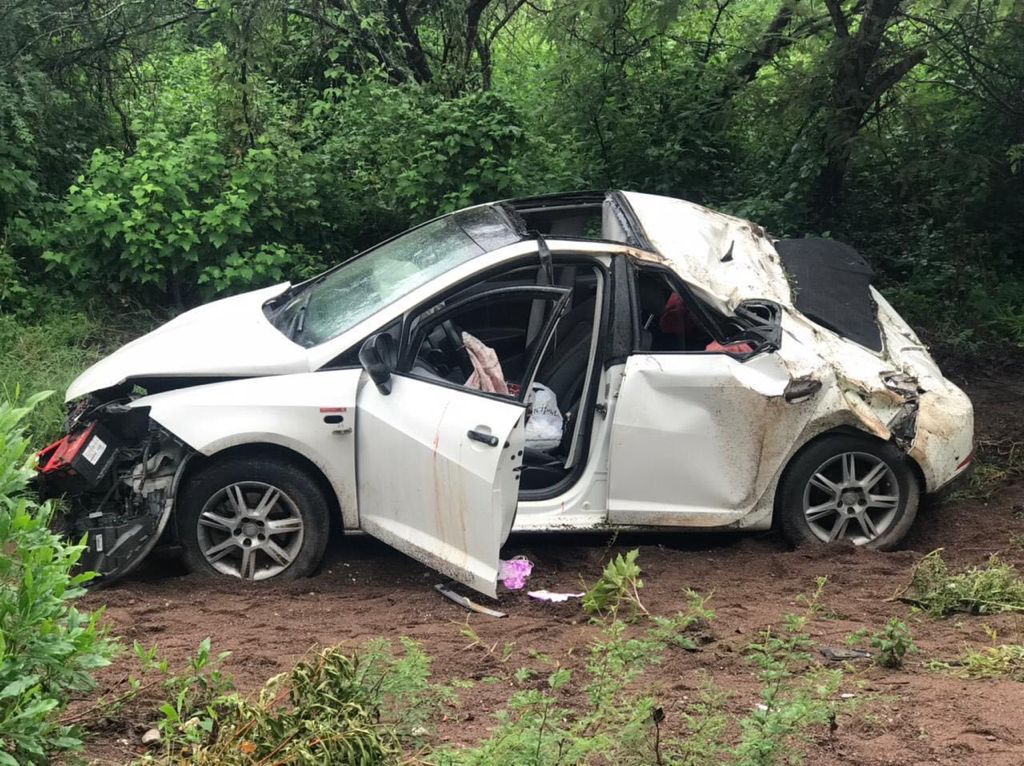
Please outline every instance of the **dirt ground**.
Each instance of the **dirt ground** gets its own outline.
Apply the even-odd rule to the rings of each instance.
[[[813,591],[817,576],[829,577],[822,602],[833,617],[812,620],[810,633],[821,646],[842,646],[845,637],[862,627],[877,631],[892,615],[906,620],[921,651],[900,671],[864,666],[849,674],[843,691],[871,701],[806,745],[808,764],[975,764],[1017,766],[1024,762],[1024,683],[998,680],[972,681],[924,669],[925,659],[952,659],[968,644],[983,646],[990,642],[984,626],[995,628],[1002,643],[1023,642],[1024,616],[963,617],[938,620],[911,615],[909,606],[891,599],[922,554],[942,546],[951,565],[979,563],[995,552],[1024,569],[1024,549],[1016,536],[1024,532],[1024,481],[998,489],[987,502],[963,500],[924,510],[905,550],[886,554],[852,549],[835,552],[791,550],[774,534],[742,535],[519,536],[509,542],[504,555],[524,554],[536,564],[530,587],[572,591],[597,578],[610,555],[639,546],[644,575],[643,601],[652,613],[669,614],[685,607],[684,587],[712,595],[712,641],[696,652],[670,651],[652,683],[670,727],[708,678],[730,693],[729,711],[742,716],[757,704],[758,684],[743,650],[758,631],[801,608],[795,597]],[[503,677],[507,683],[476,684],[461,691],[462,703],[438,722],[438,741],[458,745],[480,740],[494,724],[490,716],[512,692],[511,675],[536,649],[569,666],[582,667],[586,647],[595,635],[578,603],[546,604],[532,601],[522,592],[502,592],[500,602],[507,620],[470,614],[440,597],[432,588],[440,576],[371,539],[351,537],[336,545],[318,576],[296,583],[256,588],[201,580],[185,574],[174,561],[154,560],[128,581],[86,597],[87,607],[106,606],[106,619],[114,635],[154,646],[172,662],[181,662],[209,635],[216,651],[232,651],[224,666],[247,691],[289,667],[313,647],[338,644],[357,646],[370,638],[408,636],[422,643],[434,660],[434,680]],[[976,405],[979,440],[994,447],[1022,437],[1024,378],[1002,375],[975,379],[966,386]],[[101,764],[124,763],[139,754],[139,736],[149,721],[116,721],[90,741],[86,756]],[[100,692],[118,687],[133,667],[128,656],[102,673]],[[507,662],[461,635],[467,621],[487,646],[516,642]]]

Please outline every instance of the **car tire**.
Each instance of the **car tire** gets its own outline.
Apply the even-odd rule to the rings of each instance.
[[[834,434],[817,440],[797,454],[786,469],[780,485],[776,510],[778,527],[794,546],[843,542],[880,550],[891,550],[901,542],[913,525],[920,504],[920,486],[907,457],[894,444],[852,434]]]
[[[186,564],[191,571],[205,575],[231,577],[248,580],[289,580],[311,575],[322,559],[329,537],[328,503],[319,485],[307,471],[286,462],[259,458],[236,458],[217,463],[186,480],[188,484],[179,495],[177,522]]]

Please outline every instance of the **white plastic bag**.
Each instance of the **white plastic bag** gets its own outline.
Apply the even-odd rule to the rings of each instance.
[[[563,431],[563,416],[558,408],[557,397],[551,389],[541,383],[533,383],[526,399],[530,412],[525,428],[525,440],[526,446],[534,449],[545,450],[557,447],[561,442]]]

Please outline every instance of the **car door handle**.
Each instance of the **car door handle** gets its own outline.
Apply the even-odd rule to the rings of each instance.
[[[467,434],[469,439],[483,443],[491,447],[496,447],[499,443],[498,437],[494,435],[475,430],[469,430]]]

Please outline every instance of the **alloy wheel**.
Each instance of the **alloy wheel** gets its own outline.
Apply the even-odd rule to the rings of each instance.
[[[248,580],[262,580],[276,576],[294,562],[302,546],[304,527],[302,516],[295,502],[279,488],[262,482],[247,481],[230,484],[211,496],[200,513],[197,524],[197,537],[200,550],[208,563],[222,574]]]
[[[872,542],[885,532],[896,520],[900,507],[901,494],[895,472],[885,461],[874,455],[862,452],[843,452],[828,459],[813,472],[803,491],[803,513],[809,528],[819,540],[829,543],[846,539],[860,546]]]

